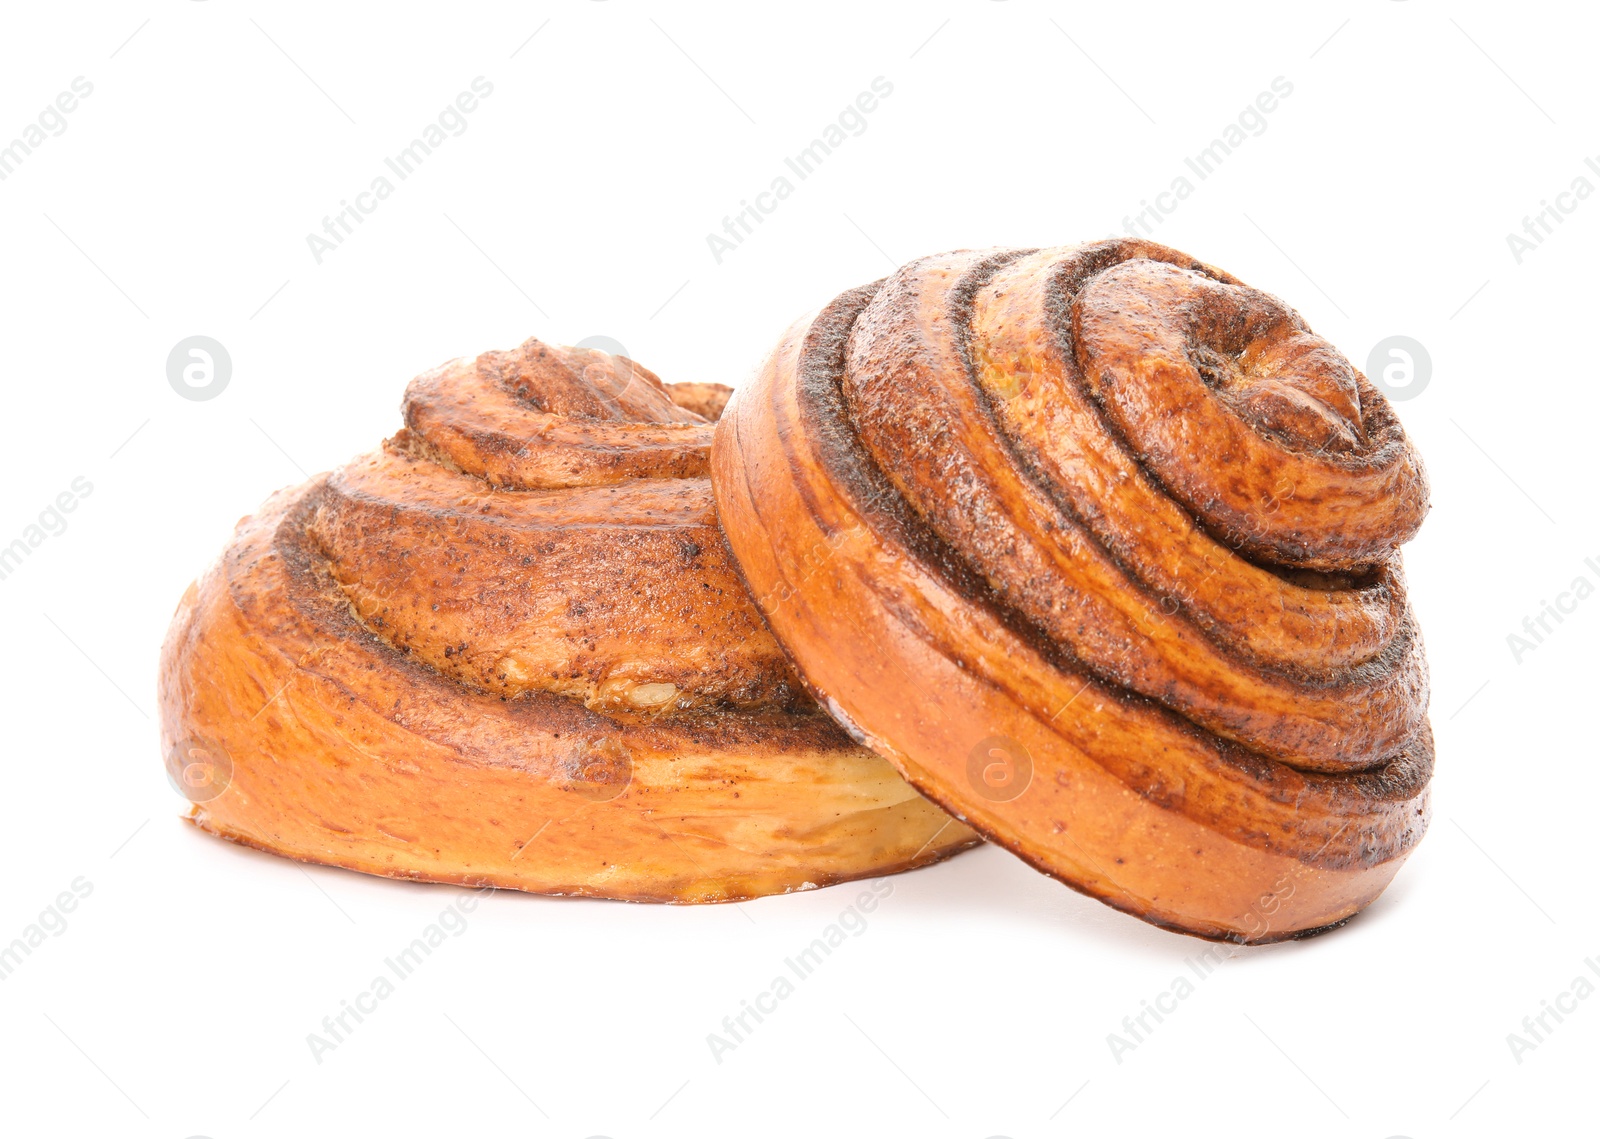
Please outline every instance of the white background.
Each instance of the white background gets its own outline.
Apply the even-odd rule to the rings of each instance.
[[[1593,60],[1596,20],[1578,6],[941,4],[331,6],[152,2],[8,6],[0,34],[0,143],[19,133],[79,75],[94,91],[0,186],[6,438],[0,545],[81,475],[94,491],[0,588],[6,635],[0,941],[10,941],[80,875],[94,891],[0,989],[0,1107],[7,1133],[151,1136],[496,1135],[1234,1135],[1268,1129],[1312,1136],[1488,1136],[1592,1130],[1600,994],[1517,1062],[1505,1038],[1600,957],[1595,895],[1595,651],[1600,599],[1588,600],[1518,664],[1506,637],[1600,558],[1596,520],[1595,197],[1517,264],[1505,237],[1600,157]],[[1294,93],[1154,234],[1288,300],[1360,366],[1384,336],[1413,336],[1432,357],[1428,388],[1397,406],[1430,467],[1434,507],[1406,562],[1430,650],[1438,758],[1433,829],[1386,896],[1342,932],[1306,943],[1239,952],[1119,1065],[1105,1041],[1207,946],[1113,913],[989,848],[899,879],[868,925],[719,1066],[705,1040],[853,900],[859,885],[724,907],[663,908],[497,894],[343,1045],[316,1064],[305,1039],[462,891],[300,866],[218,842],[185,826],[157,754],[156,651],[178,596],[269,491],[345,461],[394,430],[406,380],[440,361],[522,341],[612,336],[666,379],[740,382],[793,317],[918,255],[965,246],[1065,244],[1114,232],[1279,75]],[[494,93],[343,245],[316,264],[305,238],[480,74]],[[743,245],[716,263],[705,239],[880,75],[894,93]],[[234,374],[219,398],[191,402],[167,384],[167,352],[193,333],[224,343]]]

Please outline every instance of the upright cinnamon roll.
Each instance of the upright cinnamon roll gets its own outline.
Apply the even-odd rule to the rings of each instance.
[[[804,682],[853,736],[892,760],[914,785],[990,837],[1072,886],[1153,923],[1212,938],[1257,942],[1304,935],[1344,921],[1379,895],[1425,830],[1433,755],[1423,646],[1405,591],[1398,548],[1417,531],[1429,500],[1422,465],[1382,394],[1284,303],[1184,254],[1146,241],[1114,240],[1074,248],[953,253],[920,260],[795,324],[718,425],[711,464],[718,512],[743,577]]]
[[[191,799],[194,825],[223,837],[295,858],[397,877],[621,899],[684,902],[735,900],[909,868],[973,844],[977,836],[917,794],[882,758],[855,744],[806,696],[731,567],[713,512],[707,466],[712,427],[729,389],[707,384],[669,385],[625,358],[528,342],[518,349],[454,362],[414,380],[404,399],[405,429],[374,452],[275,497],[241,524],[221,559],[184,595],[161,654],[161,718],[170,774]]]

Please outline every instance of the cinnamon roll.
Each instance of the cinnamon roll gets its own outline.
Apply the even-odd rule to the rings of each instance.
[[[1415,533],[1429,504],[1423,466],[1384,397],[1284,303],[1178,251],[1132,239],[1069,248],[954,253],[913,262],[883,281],[848,292],[791,328],[718,425],[711,460],[717,509],[741,574],[804,683],[854,737],[890,759],[915,786],[995,841],[1075,888],[1153,923],[1210,938],[1263,943],[1339,925],[1381,893],[1425,831],[1433,756],[1423,644],[1405,590],[1399,547]]]
[[[738,900],[919,866],[975,843],[977,836],[916,793],[882,758],[852,742],[806,695],[731,566],[713,511],[707,468],[712,429],[729,389],[709,384],[670,385],[625,358],[528,342],[518,349],[452,362],[413,381],[404,399],[405,428],[371,454],[274,497],[241,524],[219,561],[184,595],[161,653],[161,721],[169,773],[193,802],[188,818],[209,833],[294,858],[388,876],[640,901],[699,902]]]

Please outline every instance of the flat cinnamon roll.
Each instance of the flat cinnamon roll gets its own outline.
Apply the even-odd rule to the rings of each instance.
[[[719,515],[743,577],[806,685],[853,736],[892,760],[916,787],[1034,865],[1102,901],[1160,925],[1216,939],[1258,942],[1301,936],[1345,921],[1380,894],[1425,830],[1433,756],[1423,644],[1403,586],[1399,547],[1415,533],[1429,504],[1422,464],[1382,394],[1284,303],[1184,254],[1146,241],[1113,240],[1073,248],[963,252],[924,258],[795,324],[717,426],[711,470]]]
[[[455,362],[417,378],[405,394],[405,428],[376,451],[276,496],[241,524],[221,559],[184,595],[161,653],[161,717],[169,773],[193,802],[188,818],[204,831],[290,857],[395,877],[641,901],[706,902],[750,898],[922,865],[977,842],[977,836],[916,793],[882,758],[852,742],[806,695],[731,566],[714,514],[706,470],[713,425],[729,389],[709,384],[669,385],[625,358],[528,342],[518,349]]]

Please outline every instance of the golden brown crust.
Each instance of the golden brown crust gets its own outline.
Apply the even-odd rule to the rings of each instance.
[[[699,415],[707,421],[714,423],[721,415],[732,394],[732,388],[721,384],[697,382],[679,382],[667,385],[668,395],[675,404]]]
[[[213,778],[191,786],[193,822],[212,833],[291,857],[393,876],[622,899],[690,902],[735,900],[918,866],[973,844],[977,837],[918,795],[881,758],[854,744],[806,696],[729,565],[703,475],[710,424],[672,400],[673,388],[619,357],[530,344],[422,376],[407,393],[407,429],[376,452],[276,496],[242,524],[222,558],[185,596],[162,651],[161,710],[170,769]],[[709,408],[709,393],[697,390],[687,401]]]
[[[551,347],[532,339],[515,350],[485,353],[474,360],[454,360],[411,381],[402,409],[412,445],[424,449],[428,456],[498,487],[555,488],[602,484],[636,478],[681,478],[706,474],[712,429],[711,421],[673,401],[671,388],[630,360],[589,349]],[[706,407],[709,397],[697,388],[684,398]]]
[[[385,639],[458,681],[503,695],[544,690],[578,698],[597,710],[667,711],[710,704],[793,707],[810,703],[728,562],[705,478],[637,479],[557,490],[495,491],[476,479],[391,446],[355,460],[330,477],[310,518],[310,533],[361,620]]]
[[[890,758],[921,790],[1044,870],[1147,920],[1208,936],[1261,942],[1344,920],[1379,893],[1425,829],[1432,756],[1425,664],[1395,550],[1418,526],[1428,498],[1420,463],[1381,396],[1288,308],[1189,257],[1148,242],[1115,241],[1071,249],[952,254],[911,264],[885,281],[848,294],[790,331],[751,386],[739,392],[717,431],[712,464],[718,511],[743,576],[806,683],[853,733]],[[1022,782],[991,786],[990,770]]]

